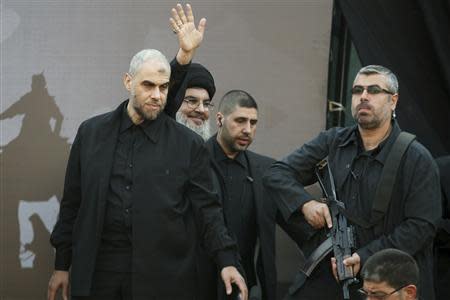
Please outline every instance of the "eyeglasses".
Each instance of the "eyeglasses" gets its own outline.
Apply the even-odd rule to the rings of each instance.
[[[363,90],[367,90],[367,93],[371,95],[377,95],[375,94],[385,93],[393,95],[396,94],[392,92],[377,85],[370,85],[366,87],[360,85],[356,85],[352,87],[351,91],[352,95],[360,95],[365,91]]]
[[[212,110],[214,106],[214,105],[212,102],[208,100],[204,101],[203,102],[198,99],[194,98],[186,98],[182,101],[186,102],[188,107],[193,110],[197,109],[200,106],[201,102],[205,110]]]
[[[382,292],[380,292],[372,293],[367,291],[362,288],[358,289],[358,293],[366,298],[369,297],[373,299],[379,300],[383,300],[397,292],[409,285],[410,284],[407,284],[387,294]]]

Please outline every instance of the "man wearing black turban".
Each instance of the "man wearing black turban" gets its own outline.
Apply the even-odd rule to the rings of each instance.
[[[210,72],[203,66],[197,63],[192,63],[182,87],[178,93],[176,101],[182,104],[176,115],[176,120],[201,136],[206,141],[210,136],[210,129],[209,122],[210,112],[213,108],[212,99],[215,93],[215,87],[214,80]]]

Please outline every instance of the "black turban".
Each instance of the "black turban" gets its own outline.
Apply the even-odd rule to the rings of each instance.
[[[175,119],[175,115],[178,110],[181,106],[186,93],[186,89],[195,87],[200,88],[204,88],[208,93],[211,101],[216,91],[215,87],[214,80],[211,74],[205,67],[198,63],[192,63],[189,67],[188,71],[175,96],[174,99],[169,99],[167,105],[171,107],[169,114],[169,116]]]
[[[216,90],[213,77],[209,71],[205,67],[198,63],[192,63],[189,68],[188,72],[185,79],[186,84],[186,88],[201,88],[206,89],[208,93],[211,100],[212,100]]]

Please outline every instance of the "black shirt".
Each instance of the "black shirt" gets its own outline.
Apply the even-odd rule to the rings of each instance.
[[[133,168],[135,164],[134,156],[138,146],[145,138],[143,128],[151,122],[146,122],[141,125],[134,125],[129,116],[125,105],[121,118],[121,123],[114,158],[107,200],[105,217],[98,257],[96,264],[96,270],[106,271],[129,272],[131,269],[131,259],[132,249],[131,244],[132,228],[131,224],[133,185],[134,180],[133,173]]]
[[[370,215],[375,192],[386,160],[398,135],[401,131],[397,123],[392,121],[392,130],[387,139],[371,152],[365,152],[362,148],[357,126],[342,128],[333,128],[323,132],[288,156],[273,165],[265,179],[265,185],[276,201],[281,212],[286,221],[299,213],[303,204],[316,198],[306,191],[304,187],[316,182],[314,171],[317,163],[327,157],[334,176],[338,199],[345,203],[347,213],[364,218]],[[441,213],[438,174],[437,167],[429,152],[418,141],[413,141],[408,148],[400,164],[389,207],[381,223],[382,233],[378,233],[372,228],[366,229],[355,224],[357,241],[356,253],[360,256],[362,266],[369,256],[382,249],[395,248],[403,250],[414,256],[420,268],[421,298],[432,299],[432,251],[431,244],[435,231],[434,224]],[[312,229],[308,232],[304,231],[306,235],[313,237],[303,247],[305,254],[309,255],[325,237]],[[326,268],[325,276],[333,278],[326,258],[322,263]],[[315,278],[320,282],[320,276]]]
[[[256,213],[254,196],[252,186],[252,179],[250,175],[248,161],[244,151],[239,153],[234,159],[229,159],[215,139],[214,144],[214,158],[221,170],[225,185],[226,193],[223,203],[224,210],[227,226],[236,237],[240,255],[242,260],[242,264],[246,274],[248,286],[256,285],[256,280],[254,267],[254,255],[257,236]]]

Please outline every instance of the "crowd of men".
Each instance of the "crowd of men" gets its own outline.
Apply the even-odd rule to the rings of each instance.
[[[352,110],[355,126],[328,129],[279,161],[248,150],[255,137],[259,113],[257,101],[245,90],[230,90],[217,101],[212,101],[216,91],[213,75],[202,64],[192,62],[195,51],[202,42],[206,24],[203,18],[196,27],[191,7],[178,5],[172,10],[171,27],[178,38],[180,50],[170,64],[161,52],[152,49],[142,50],[134,56],[123,81],[130,97],[111,112],[91,118],[80,125],[70,154],[58,221],[51,236],[51,243],[56,248],[55,270],[50,280],[48,300],[56,299],[57,290],[62,290],[63,299],[73,299],[164,299],[170,300],[193,299],[278,299],[275,254],[275,229],[278,224],[309,258],[324,243],[334,225],[327,200],[310,194],[304,187],[317,182],[316,169],[325,159],[334,177],[335,193],[343,204],[341,211],[354,229],[355,247],[343,263],[360,282],[349,286],[350,299],[435,299],[433,275],[433,242],[437,228],[448,229],[442,216],[441,196],[438,167],[428,150],[412,136],[406,141],[394,114],[399,99],[397,78],[388,68],[373,65],[362,68],[354,80],[352,90]],[[341,283],[336,278],[336,262],[332,250],[313,262],[314,267],[303,282],[290,289],[284,299],[342,299]],[[388,168],[394,154],[399,156],[396,168]],[[215,121],[218,131],[211,134],[210,119]],[[389,181],[384,173],[394,173]],[[404,146],[400,152],[397,143]]]

